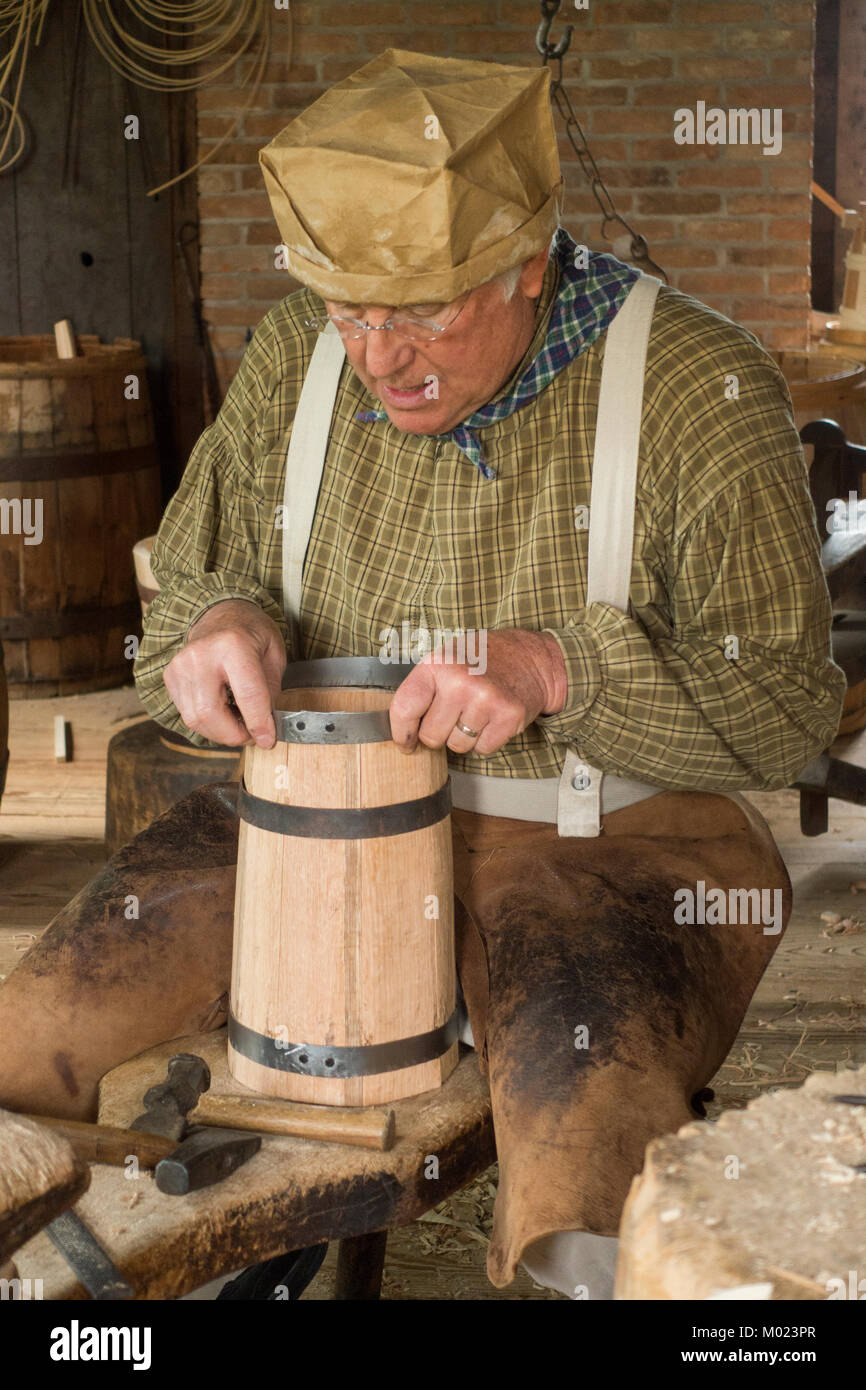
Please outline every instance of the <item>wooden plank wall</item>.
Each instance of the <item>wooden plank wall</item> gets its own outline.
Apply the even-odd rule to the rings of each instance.
[[[198,220],[196,175],[151,198],[146,191],[185,169],[196,159],[195,94],[152,91],[128,84],[98,53],[82,24],[76,36],[80,4],[50,6],[40,47],[32,48],[22,91],[21,111],[29,131],[26,154],[0,181],[0,335],[51,332],[54,321],[69,316],[80,333],[98,333],[105,341],[121,335],[141,340],[146,351],[166,498],[174,489],[204,422],[201,358],[190,295],[176,238],[184,223]],[[139,117],[140,139],[125,139],[124,116]],[[198,289],[198,257],[191,256],[196,294]]]

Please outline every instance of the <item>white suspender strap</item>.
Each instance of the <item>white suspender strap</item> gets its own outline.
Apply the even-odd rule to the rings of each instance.
[[[334,325],[330,324],[319,336],[304,380],[293,423],[286,462],[286,473],[283,498],[282,591],[283,609],[292,634],[295,660],[300,659],[299,624],[303,569],[310,538],[328,443],[338,385],[345,357],[345,347]]]
[[[646,355],[655,303],[661,281],[641,274],[606,331],[592,469],[586,605],[600,601],[626,612],[628,607],[632,560],[636,487]],[[560,779],[557,823],[560,836],[597,836],[600,832],[602,772],[588,765],[574,750],[568,750]]]

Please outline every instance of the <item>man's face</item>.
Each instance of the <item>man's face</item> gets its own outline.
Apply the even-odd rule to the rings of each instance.
[[[546,249],[524,265],[512,300],[505,302],[501,285],[491,281],[472,291],[453,323],[433,342],[409,340],[392,331],[368,332],[360,338],[344,340],[348,360],[365,387],[381,402],[393,424],[402,431],[429,435],[445,433],[487,402],[501,389],[527,350],[535,329],[535,303],[541,291],[547,256]],[[343,304],[325,300],[327,313],[360,319],[375,327],[384,324],[393,310],[388,307]],[[406,305],[415,315],[436,321],[449,321],[455,309],[442,305]]]

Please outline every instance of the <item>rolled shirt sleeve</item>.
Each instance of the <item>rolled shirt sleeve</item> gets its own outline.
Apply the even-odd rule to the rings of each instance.
[[[267,397],[266,365],[271,351],[266,324],[249,346],[216,420],[202,433],[193,450],[178,489],[168,505],[154,541],[151,564],[159,590],[148,611],[134,672],[138,693],[148,713],[159,723],[185,735],[200,745],[207,742],[184,726],[163,682],[165,668],[183,644],[189,628],[210,606],[228,599],[241,599],[254,603],[277,623],[288,645],[290,639],[277,592],[261,580],[274,553],[276,520],[270,505],[263,508],[253,485],[256,463],[256,425]]]

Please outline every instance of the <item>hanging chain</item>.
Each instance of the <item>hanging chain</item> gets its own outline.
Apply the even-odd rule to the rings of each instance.
[[[563,83],[563,59],[570,45],[573,26],[569,25],[556,44],[550,43],[549,34],[552,21],[560,7],[560,0],[540,0],[542,19],[537,32],[536,45],[545,67],[553,59],[557,65],[557,71],[551,82],[550,97],[564,123],[566,133],[602,215],[601,235],[609,240],[607,229],[612,223],[621,226],[631,239],[630,258],[633,263],[668,282],[668,274],[650,257],[648,244],[644,236],[636,232],[617,210],[612,197],[604,182]]]

